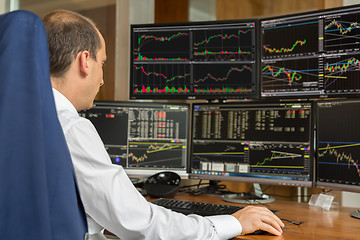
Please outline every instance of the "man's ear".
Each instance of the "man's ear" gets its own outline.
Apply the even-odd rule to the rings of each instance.
[[[80,54],[79,58],[80,70],[84,77],[87,77],[89,74],[89,67],[90,53],[86,50],[79,53]]]

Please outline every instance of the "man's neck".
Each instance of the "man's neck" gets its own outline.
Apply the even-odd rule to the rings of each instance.
[[[61,78],[57,78],[51,77],[51,83],[53,88],[55,89],[68,99],[75,108],[77,109],[76,100],[76,93],[74,93],[73,89],[75,89],[76,88],[67,87],[66,81],[65,80]]]

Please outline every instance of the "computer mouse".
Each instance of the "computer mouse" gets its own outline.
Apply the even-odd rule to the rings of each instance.
[[[266,231],[262,230],[257,230],[254,232],[247,235],[264,235],[269,234],[269,235],[271,234]]]
[[[350,215],[355,218],[360,218],[360,209],[356,210],[352,212],[351,213]]]
[[[164,171],[166,172],[160,172],[149,177],[144,184],[144,188],[149,195],[150,197],[157,198],[170,198],[174,196],[177,192],[178,191],[181,180],[181,178],[177,173],[169,171]]]

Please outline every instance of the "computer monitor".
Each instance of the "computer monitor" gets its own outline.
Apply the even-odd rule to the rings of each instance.
[[[360,125],[360,100],[343,100],[323,101],[317,102],[316,106],[317,118],[316,128],[317,136],[317,151],[316,186],[332,188],[351,191],[360,192],[360,145],[359,141]]]
[[[191,162],[191,168],[190,177],[221,181],[231,181],[311,187],[313,182],[313,143],[312,102],[242,102],[240,103],[206,104],[193,104],[193,110],[192,133],[190,158]]]
[[[188,149],[189,145],[189,125],[190,111],[188,104],[157,103],[141,102],[99,101],[95,101],[94,106],[89,110],[80,112],[80,115],[88,119],[93,123],[101,138],[110,157],[113,164],[117,164],[123,166],[125,170],[130,177],[147,177],[162,171],[170,171],[178,173],[183,178],[187,178]]]
[[[316,151],[316,186],[325,188],[356,192],[360,192],[360,145],[359,141],[360,125],[360,99],[355,100],[338,100],[317,102],[316,107],[316,132],[317,136]],[[360,218],[360,212],[354,212],[351,214],[355,217]]]
[[[261,20],[261,89],[261,98],[290,98],[303,99],[323,97],[355,97],[360,95],[360,84],[358,80],[360,76],[359,32],[360,10],[360,5],[347,7],[275,17]]]
[[[131,26],[131,60],[130,83],[130,99],[208,99],[206,100],[237,98],[258,98],[258,49],[258,20],[250,19],[248,20],[199,22],[172,24],[144,24]]]

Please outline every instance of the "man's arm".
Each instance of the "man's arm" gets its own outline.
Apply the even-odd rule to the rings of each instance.
[[[83,119],[70,127],[65,133],[77,176],[82,200],[84,204],[87,214],[102,226],[119,237],[125,239],[202,239],[219,239],[217,234],[221,234],[221,229],[215,229],[210,219],[205,218],[198,216],[186,216],[152,204],[148,202],[137,190],[130,181],[122,167],[117,165],[112,164],[100,138],[90,121]],[[232,216],[224,216],[225,218],[234,219]],[[218,228],[218,224],[214,225]]]

